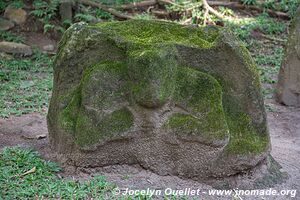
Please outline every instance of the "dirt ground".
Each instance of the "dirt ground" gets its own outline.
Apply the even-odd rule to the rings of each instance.
[[[64,166],[64,171],[59,175],[67,178],[86,179],[95,175],[100,174],[106,176],[108,181],[115,183],[119,188],[121,192],[125,192],[126,188],[137,189],[152,189],[165,191],[166,188],[171,188],[174,190],[178,190],[187,188],[200,189],[200,196],[190,196],[190,198],[201,199],[290,199],[300,199],[300,109],[286,107],[278,104],[271,100],[266,101],[268,113],[268,120],[272,144],[272,155],[277,162],[282,166],[282,171],[288,173],[288,179],[282,183],[274,186],[273,188],[279,191],[283,189],[293,190],[297,190],[298,194],[293,198],[288,195],[286,196],[279,195],[275,196],[262,196],[258,197],[248,196],[212,196],[208,195],[208,190],[212,188],[211,186],[191,180],[184,180],[174,176],[160,176],[136,166],[112,166],[99,169],[76,169],[70,166]],[[8,119],[0,119],[0,149],[9,146],[14,146],[19,145],[25,147],[31,147],[39,151],[44,158],[56,161],[56,157],[51,152],[48,144],[46,118],[37,113],[16,117],[12,117]]]

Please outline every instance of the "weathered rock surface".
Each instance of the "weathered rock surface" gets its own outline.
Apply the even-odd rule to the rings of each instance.
[[[54,45],[50,44],[43,46],[43,50],[46,51],[54,51],[55,49]]]
[[[6,31],[14,27],[14,23],[8,20],[1,18],[0,19],[0,31]]]
[[[118,164],[138,164],[161,175],[173,174],[183,177],[203,180],[210,177],[220,177],[229,176],[254,167],[268,156],[270,145],[263,100],[261,93],[259,77],[255,65],[246,49],[229,33],[225,30],[212,27],[200,29],[171,23],[136,20],[131,21],[103,23],[97,25],[75,24],[67,30],[61,42],[54,66],[54,86],[48,116],[48,124],[50,141],[53,148],[67,157],[70,163],[79,166],[91,167]]]
[[[10,20],[11,21],[15,22],[15,23],[20,25],[24,23],[26,21],[27,17],[27,12],[24,10],[20,8],[14,8],[9,6],[5,9],[4,16],[4,17]]]
[[[300,7],[299,7],[296,14],[291,26],[289,35],[288,40],[285,51],[285,55],[282,64],[279,74],[278,80],[277,93],[277,98],[279,102],[284,104],[290,106],[300,107]]]
[[[32,50],[30,46],[24,44],[12,42],[8,42],[4,41],[2,42],[0,42],[0,52],[2,52],[14,54],[18,54],[28,56],[32,55]]]

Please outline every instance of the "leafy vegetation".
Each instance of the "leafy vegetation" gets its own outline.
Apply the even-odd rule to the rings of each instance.
[[[300,1],[298,0],[281,0],[279,6],[280,4],[280,10],[281,10],[288,13],[290,17],[293,17],[295,14],[297,9],[300,4]]]
[[[0,31],[0,40],[11,42],[21,43],[24,42],[24,38],[18,35],[14,34],[9,31]]]
[[[103,11],[100,9],[96,9],[93,13],[97,19],[98,18],[110,20],[114,19],[114,17],[109,13],[105,11]]]
[[[49,100],[50,94],[52,87],[52,69],[51,64],[53,59],[37,50],[36,49],[32,58],[0,59],[0,117],[7,117],[11,115],[19,115],[34,112],[46,112]]]
[[[262,14],[257,17],[244,18],[231,20],[230,21],[226,21],[225,26],[229,27],[236,35],[238,37],[242,40],[247,43],[250,41],[248,40],[253,32],[254,31],[259,32],[263,34],[274,35],[278,35],[284,33],[286,29],[286,27],[285,23],[276,20],[268,16],[269,15],[265,13],[263,14]]]
[[[96,19],[95,18],[93,15],[87,14],[79,13],[75,15],[75,19],[80,20],[78,21],[92,22],[92,21]]]
[[[52,0],[48,2],[43,0],[34,0],[33,5],[35,10],[31,11],[31,14],[38,18],[42,23],[44,26],[44,32],[47,32],[51,30],[58,30],[62,31],[64,30],[61,26],[53,24],[52,21],[56,15],[58,10],[59,2],[59,0]]]
[[[284,50],[282,46],[283,45],[274,44],[270,44],[267,46],[266,44],[259,42],[253,42],[252,46],[256,45],[256,47],[251,49],[252,55],[258,66],[258,67],[260,74],[260,78],[263,85],[263,93],[265,98],[272,98],[274,94],[275,90],[275,84],[277,83],[277,79],[282,59],[284,54]]]
[[[297,8],[299,5],[300,1],[298,0],[278,0],[280,1],[273,0],[269,0],[261,1],[261,3],[258,2],[260,1],[254,0],[241,0],[241,2],[245,5],[258,5],[258,6],[263,8],[264,9],[270,9],[279,11],[286,12],[288,13],[290,17],[293,17]]]
[[[45,161],[39,156],[37,152],[28,149],[24,149],[16,147],[8,148],[3,149],[0,155],[0,167],[1,171],[0,176],[0,197],[7,199],[85,199],[89,198],[100,199],[104,199],[107,197],[107,193],[112,191],[116,187],[112,184],[107,182],[104,177],[97,176],[87,181],[81,182],[74,180],[67,180],[61,179],[55,174],[61,170],[57,164],[49,161]]]
[[[0,199],[60,199],[91,199],[100,200],[109,199],[132,200],[151,200],[151,197],[140,194],[133,196],[115,196],[117,190],[116,185],[106,181],[105,177],[97,175],[90,179],[85,181],[80,181],[73,179],[63,179],[56,175],[62,170],[56,163],[43,160],[36,151],[31,150],[18,147],[7,147],[2,150],[0,154]],[[166,196],[163,199],[170,200],[174,200],[178,199],[186,200],[186,197]]]
[[[10,6],[14,8],[23,8],[24,4],[22,0],[15,0],[11,1],[7,0],[3,0],[1,1],[0,2],[0,13],[4,11],[7,6]]]
[[[22,8],[23,8],[24,4],[23,1],[19,0],[14,0],[16,1],[11,1],[13,2],[9,4],[10,6],[17,9]]]
[[[242,3],[246,5],[253,5],[257,4],[257,1],[255,0],[241,0]]]

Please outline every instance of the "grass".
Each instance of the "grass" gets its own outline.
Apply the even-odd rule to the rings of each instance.
[[[0,154],[0,199],[54,199],[52,200],[61,199],[73,199],[71,200],[88,199],[100,200],[109,199],[132,200],[151,200],[152,197],[143,195],[127,196],[115,196],[115,191],[117,191],[116,185],[109,182],[102,176],[97,176],[85,181],[80,181],[73,179],[63,179],[56,175],[62,170],[56,163],[43,160],[37,152],[32,150],[18,147],[7,147],[2,150]],[[187,199],[186,197],[166,196],[165,195],[164,200],[182,199],[183,200]]]
[[[27,149],[23,149],[18,147],[4,148],[0,155],[0,199],[75,199],[85,199],[90,198],[99,199],[103,199],[109,195],[115,186],[112,184],[107,182],[103,176],[97,176],[87,181],[81,181],[61,179],[55,174],[61,170],[59,166],[55,163],[43,160],[38,154],[37,152]],[[27,172],[31,171],[31,173]]]
[[[262,33],[262,34],[273,35],[278,35],[282,33],[286,30],[286,26],[285,23],[278,21],[273,18],[269,17],[268,13],[264,13],[256,17],[245,17],[227,21],[226,26],[232,29],[236,36],[243,40],[246,44],[250,43],[251,35],[252,31],[258,31]]]
[[[260,78],[263,85],[263,91],[264,97],[268,99],[273,97],[273,96],[275,92],[275,87],[277,83],[278,74],[280,69],[282,59],[284,54],[284,50],[282,46],[279,46],[272,44],[270,49],[273,49],[273,51],[269,51],[265,49],[266,45],[255,43],[258,45],[255,47],[261,50],[255,53],[252,53],[252,55],[258,66],[258,67],[260,74]]]
[[[35,50],[33,58],[20,58],[8,60],[2,59],[0,61],[0,117],[5,118],[11,115],[20,115],[33,112],[40,112],[45,113],[47,109],[48,104],[51,90],[52,90],[52,69],[51,64],[53,59],[42,53]]]

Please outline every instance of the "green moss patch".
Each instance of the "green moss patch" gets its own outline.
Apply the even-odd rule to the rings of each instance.
[[[64,110],[60,113],[58,122],[59,121],[61,128],[63,128],[63,129],[71,134],[74,134],[76,130],[76,125],[77,117],[79,110],[81,102],[81,96],[80,89],[78,88],[71,94],[71,98],[72,98],[70,102]],[[65,97],[60,97],[63,98]]]
[[[162,46],[161,48],[157,47],[136,51],[130,51],[127,66],[128,64],[128,69],[129,81],[132,85],[132,95],[135,101],[144,106],[149,107],[156,107],[164,104],[167,100],[171,98],[174,90],[176,74],[177,66],[176,57],[177,53],[176,53],[175,49],[169,46]]]
[[[184,107],[185,110],[189,111],[192,115],[180,114],[173,114],[168,121],[166,126],[179,135],[183,134],[200,135],[211,140],[225,138],[228,134],[228,129],[223,110],[222,103],[222,94],[221,87],[215,79],[211,76],[193,69],[180,67],[178,71],[176,82],[176,89],[174,95],[174,102],[180,107]]]
[[[102,120],[98,121],[94,120],[95,119],[82,113],[78,116],[76,127],[76,143],[80,146],[84,147],[96,144],[102,139],[109,137],[116,136],[116,134],[124,132],[129,129],[133,126],[133,115],[128,109],[124,108],[123,109],[117,110],[106,116]]]
[[[140,20],[130,20],[125,22],[116,22],[100,23],[91,27],[99,28],[106,33],[111,36],[114,40],[120,44],[129,43],[134,43],[145,46],[150,45],[163,43],[180,44],[189,46],[193,46],[203,48],[209,48],[213,46],[215,41],[219,34],[218,29],[214,28],[201,29],[188,27],[180,25],[175,23]]]
[[[124,132],[133,125],[133,114],[127,109],[123,108],[112,112],[113,113],[107,114],[103,113],[102,110],[95,110],[95,113],[85,109],[83,103],[93,107],[90,109],[95,109],[100,108],[105,109],[111,107],[112,103],[122,97],[123,93],[126,89],[118,86],[121,84],[117,82],[126,78],[124,74],[126,71],[125,65],[116,62],[114,63],[100,63],[86,70],[80,84],[77,89],[73,92],[71,101],[65,109],[60,113],[59,120],[61,127],[75,136],[76,143],[81,146],[84,147],[98,143],[100,139],[115,136],[116,133]]]
[[[229,143],[227,147],[227,151],[230,153],[239,154],[260,153],[267,150],[269,142],[269,138],[267,134],[263,135],[257,133],[253,127],[252,128],[250,117],[245,114],[231,118],[229,115],[227,118],[227,122],[230,132],[230,139]]]

